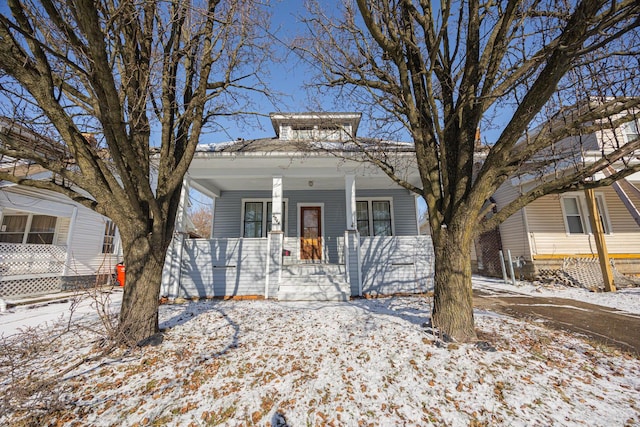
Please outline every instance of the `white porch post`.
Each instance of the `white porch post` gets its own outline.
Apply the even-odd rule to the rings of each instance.
[[[356,196],[355,175],[351,174],[345,176],[346,217],[346,230],[357,230],[356,203]]]
[[[282,176],[273,176],[272,187],[272,231],[283,231],[282,221],[283,215],[282,211],[283,189],[282,180]]]
[[[71,264],[72,252],[71,246],[72,244],[73,235],[75,231],[76,220],[78,208],[74,206],[71,218],[69,227],[67,232],[66,249],[66,257],[64,266],[62,274],[63,278],[69,275],[69,269]],[[106,230],[102,230],[103,233]]]
[[[349,173],[345,178],[346,225],[345,234],[345,246],[344,251],[347,280],[349,282],[352,295],[362,295],[362,287],[360,257],[360,240],[357,228],[356,196],[355,175]]]
[[[185,178],[183,181],[178,209],[177,208],[175,232],[186,232],[187,217],[187,213],[189,200],[189,196],[190,188],[189,181]]]
[[[182,185],[181,194],[175,221],[175,229],[173,238],[166,255],[163,270],[161,288],[161,295],[173,299],[178,297],[180,278],[182,253],[185,237],[189,195],[189,184],[187,179],[185,178]]]
[[[282,265],[282,261],[283,239],[284,235],[283,230],[283,214],[282,210],[283,194],[283,181],[282,176],[273,176],[272,181],[272,219],[271,217],[272,228],[268,233],[266,269],[265,282],[265,299],[276,296],[279,288]]]
[[[210,207],[212,212],[210,228],[209,233],[210,238],[214,238],[214,230],[215,214],[216,202],[217,196],[215,196],[211,198],[212,202]]]

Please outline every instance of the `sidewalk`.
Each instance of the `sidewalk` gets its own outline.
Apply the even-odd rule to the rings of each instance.
[[[593,340],[627,351],[640,355],[640,315],[632,314],[609,308],[574,300],[559,298],[530,296],[502,290],[476,290],[474,292],[474,306],[480,309],[493,311],[515,317],[536,320],[541,320],[549,327],[584,335]]]

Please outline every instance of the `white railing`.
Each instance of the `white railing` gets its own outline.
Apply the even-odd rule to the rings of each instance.
[[[66,247],[46,244],[26,244],[0,243],[0,280],[11,280],[18,276],[45,275],[62,274],[66,257]]]
[[[434,262],[433,244],[430,236],[395,236],[381,237],[361,237],[360,242],[360,248],[363,293],[370,293],[389,294],[401,292],[407,292],[411,293],[424,292],[432,288],[433,284]]]

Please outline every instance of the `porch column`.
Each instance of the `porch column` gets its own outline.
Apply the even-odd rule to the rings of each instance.
[[[161,296],[166,296],[172,299],[178,298],[181,269],[181,260],[185,237],[189,196],[189,184],[187,179],[184,179],[181,191],[180,199],[176,215],[174,234],[172,241],[167,251],[163,268],[161,287]]]
[[[282,263],[283,239],[284,235],[282,231],[272,231],[268,233],[266,269],[265,284],[265,299],[277,297],[279,287],[282,268]]]
[[[282,267],[283,233],[283,214],[282,210],[283,194],[283,180],[282,176],[272,176],[272,206],[271,231],[268,232],[267,254],[265,284],[265,298],[273,298],[277,296],[279,286]]]
[[[362,287],[362,269],[360,253],[360,237],[357,230],[345,230],[344,237],[344,258],[347,282],[349,283],[352,296],[362,296],[363,292]]]
[[[189,196],[190,188],[188,180],[184,179],[183,181],[179,203],[176,216],[175,231],[180,232],[186,232],[187,216],[187,212],[189,204]]]
[[[272,189],[272,231],[283,231],[282,220],[283,217],[282,208],[283,193],[282,176],[273,176]]]
[[[345,175],[346,219],[346,230],[357,230],[356,201],[356,196],[355,175],[351,174],[349,175]]]
[[[71,247],[73,235],[75,231],[76,220],[78,208],[74,205],[69,227],[67,232],[66,249],[66,257],[64,266],[62,274],[63,278],[69,275],[69,270],[71,265],[72,259],[72,252]]]

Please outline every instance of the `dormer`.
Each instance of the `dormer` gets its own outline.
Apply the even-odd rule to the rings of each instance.
[[[271,113],[270,116],[273,127],[278,139],[288,141],[346,141],[355,138],[361,117],[361,113],[344,112],[330,113],[323,113],[311,112],[309,113]]]

